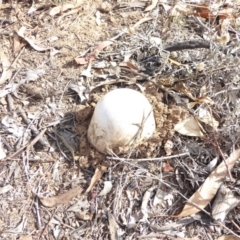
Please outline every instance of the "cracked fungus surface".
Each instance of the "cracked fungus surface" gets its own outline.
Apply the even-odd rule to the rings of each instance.
[[[178,123],[188,117],[188,112],[184,109],[178,106],[174,105],[167,105],[162,102],[162,93],[158,92],[155,86],[151,85],[146,87],[145,95],[153,107],[154,115],[156,123],[156,129],[152,137],[146,141],[131,149],[128,146],[127,150],[131,151],[132,156],[136,155],[139,157],[154,157],[158,156],[159,152],[159,148],[162,144],[164,142],[173,137],[174,131],[174,126]],[[76,130],[79,135],[80,133],[80,144],[79,149],[80,161],[84,166],[84,162],[89,162],[89,157],[96,160],[103,157],[103,155],[93,148],[89,142],[87,138],[87,131],[94,109],[96,102],[100,99],[103,94],[94,94],[90,101],[87,105],[80,105],[76,111],[76,117],[77,123]],[[126,152],[126,149],[122,149],[118,149],[120,153],[123,150]]]

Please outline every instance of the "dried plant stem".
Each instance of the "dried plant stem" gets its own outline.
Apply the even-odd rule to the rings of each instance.
[[[124,159],[118,158],[116,154],[115,156],[116,160],[119,160],[132,166],[136,167],[140,169],[148,172],[149,176],[150,176],[154,179],[157,180],[166,186],[173,190],[177,193],[190,204],[191,204],[198,209],[206,214],[211,218],[212,218],[211,214],[204,209],[200,207],[196,204],[194,202],[190,202],[188,198],[184,196],[181,192],[175,189],[170,185],[161,179],[157,176],[151,173],[146,169],[137,164],[132,163]],[[232,234],[237,237],[240,237],[237,234],[227,227],[222,223],[219,221],[216,222]],[[172,217],[174,217],[173,215]]]
[[[107,156],[106,158],[110,160],[116,160],[125,161],[125,160],[127,161],[128,160],[136,162],[152,161],[162,161],[178,157],[188,156],[190,154],[187,152],[183,153],[182,153],[174,155],[162,157],[156,158],[150,158],[134,159],[121,158],[117,157],[111,157]]]
[[[45,233],[47,229],[47,228],[54,217],[54,216],[56,213],[58,209],[58,207],[57,207],[54,212],[50,218],[48,222],[44,228],[41,234],[40,235],[40,239],[42,239],[42,236],[46,234]]]
[[[227,164],[226,159],[221,149],[217,140],[215,138],[216,146],[219,152],[222,157],[224,162],[227,169],[228,174],[231,181],[233,182],[233,179],[230,171]]]

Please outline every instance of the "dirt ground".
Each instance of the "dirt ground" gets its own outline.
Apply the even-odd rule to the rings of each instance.
[[[225,175],[221,179],[235,203],[230,202],[222,221],[214,218],[212,197],[204,207],[200,202],[195,203],[201,208],[197,214],[187,214],[184,218],[176,217],[182,210],[186,202],[199,188],[216,166],[227,159],[230,154],[240,147],[240,40],[240,5],[233,1],[216,1],[209,5],[202,1],[123,1],[79,0],[65,1],[37,0],[33,1],[3,0],[0,4],[0,153],[0,239],[112,239],[231,239],[239,239],[240,231],[239,159],[231,171],[232,178]],[[87,137],[87,129],[97,101],[108,92],[117,88],[130,88],[142,92],[153,106],[157,130],[149,140],[121,155],[114,153],[106,155],[100,153],[89,144]],[[205,194],[212,194],[211,189]],[[187,120],[186,124],[178,126]]]

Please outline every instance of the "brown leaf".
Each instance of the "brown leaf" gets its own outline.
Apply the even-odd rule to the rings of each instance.
[[[159,0],[152,0],[152,3],[143,11],[145,12],[153,10],[157,5],[158,1]]]
[[[86,64],[96,59],[96,58],[100,52],[101,51],[106,47],[112,44],[114,42],[110,41],[104,41],[102,42],[91,52],[85,55],[87,56],[83,57],[79,57],[81,58],[77,57],[75,59],[76,63],[81,65]]]
[[[163,168],[163,172],[173,172],[174,170],[174,169],[170,164],[167,160]]]
[[[184,207],[181,213],[175,217],[183,217],[191,215],[201,211],[201,210],[191,204],[192,203],[193,203],[200,208],[205,208],[214,197],[216,194],[223,181],[228,173],[224,160],[219,165],[208,177],[205,181],[195,193],[190,197],[189,202]],[[231,170],[240,156],[240,148],[236,150],[235,150],[226,161],[229,170]]]
[[[189,88],[181,81],[182,82],[178,82],[174,87],[174,89],[184,94],[194,101],[196,101],[196,99],[192,94],[190,90],[190,88]]]
[[[195,101],[200,104],[202,103],[211,104],[209,105],[214,105],[215,103],[211,98],[207,96],[203,96],[203,97],[196,98]]]
[[[137,23],[132,26],[131,28],[134,30],[142,24],[143,23],[151,20],[154,19],[150,17],[146,17],[141,19],[137,22]]]
[[[193,14],[195,16],[201,17],[206,19],[210,19],[213,20],[214,16],[210,9],[206,6],[202,5],[196,5],[193,9],[192,15]]]
[[[16,33],[14,33],[13,39],[13,43],[14,47],[13,48],[13,53],[15,57],[16,55],[23,47],[24,46],[26,45],[26,42],[22,43],[21,40],[20,36]]]
[[[50,10],[49,13],[50,16],[53,16],[62,12],[64,12],[70,9],[73,9],[78,7],[82,4],[82,0],[79,0],[75,1],[75,3],[64,3],[64,4],[62,3],[55,7]]]
[[[200,123],[198,122],[196,118],[192,117],[190,117],[180,122],[174,126],[174,130],[183,135],[188,136],[203,137],[204,135],[202,131]]]
[[[57,25],[60,25],[61,20],[65,17],[69,15],[72,15],[79,12],[82,8],[81,6],[76,8],[75,8],[70,11],[69,11],[66,13],[62,15],[58,18]]]
[[[95,172],[91,180],[91,182],[89,186],[86,191],[86,193],[90,192],[95,185],[101,178],[104,173],[105,172],[106,172],[108,165],[106,162],[104,162],[100,164],[96,167]]]
[[[62,194],[56,196],[45,198],[40,198],[41,203],[45,206],[48,207],[53,207],[59,204],[65,204],[69,202],[72,198],[78,196],[80,193],[81,195],[82,189],[80,187],[76,187],[76,188],[70,190]]]
[[[40,52],[42,51],[46,51],[52,49],[51,47],[43,47],[36,45],[34,40],[29,38],[30,37],[25,36],[26,27],[22,27],[18,30],[17,34],[30,44],[30,46],[34,48],[35,50]]]

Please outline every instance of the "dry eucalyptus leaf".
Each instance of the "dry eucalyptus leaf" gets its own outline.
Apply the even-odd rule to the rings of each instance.
[[[18,239],[21,240],[32,240],[33,239],[31,235],[29,236],[22,236]]]
[[[90,192],[97,182],[101,179],[102,175],[106,172],[108,166],[106,162],[105,164],[104,162],[100,164],[99,163],[95,170],[95,172],[91,180],[91,182],[87,190],[86,189],[86,193]]]
[[[57,6],[52,8],[49,12],[50,17],[51,16],[55,16],[55,15],[60,13],[63,12],[68,11],[66,10],[73,9],[79,7],[82,2],[82,0],[78,0],[73,2],[76,2],[74,3],[61,3]]]
[[[147,7],[144,11],[145,12],[153,10],[157,5],[158,1],[159,0],[152,0],[152,3],[148,6]]]
[[[208,177],[205,181],[194,194],[190,197],[189,202],[184,207],[181,213],[175,217],[183,217],[191,215],[201,211],[200,208],[205,208],[214,197],[226,176],[227,176],[228,172],[224,161],[222,161],[219,165]],[[229,171],[231,170],[240,156],[240,148],[236,150],[235,150],[226,161]],[[191,204],[192,203],[194,203],[198,208]]]
[[[87,68],[82,71],[81,76],[84,76],[89,78],[92,77],[91,70],[91,63],[89,63]]]
[[[98,196],[104,196],[108,194],[111,190],[113,186],[111,181],[104,181],[104,187],[100,193],[99,192]]]
[[[234,195],[232,191],[223,184],[222,184],[218,191],[215,199],[212,206],[212,215],[213,219],[222,221],[223,222],[224,221],[227,214],[240,203],[240,198]]]
[[[36,40],[31,39],[27,36],[25,36],[26,27],[22,27],[18,30],[17,34],[30,44],[31,47],[35,49],[35,50],[40,52],[42,51],[46,51],[52,49],[51,47],[42,47],[35,44]]]
[[[219,123],[212,115],[207,109],[201,108],[199,110],[198,117],[199,115],[199,120],[200,120],[205,123],[211,126],[215,129],[217,129],[217,128],[219,125]]]
[[[181,134],[186,136],[203,137],[204,135],[200,127],[200,125],[198,121],[193,117],[190,117],[175,125],[174,130]]]
[[[69,202],[72,198],[77,196],[81,194],[82,190],[80,187],[76,187],[76,188],[70,190],[62,194],[52,197],[44,198],[40,198],[41,203],[45,206],[48,207],[53,207],[59,204],[65,204]]]
[[[204,97],[199,97],[195,99],[196,102],[200,104],[205,103],[205,104],[214,105],[215,103],[211,98],[207,96],[202,96]]]
[[[15,57],[19,51],[26,45],[26,42],[21,41],[21,37],[16,33],[14,33],[13,38],[13,53]]]
[[[84,103],[88,100],[89,96],[88,89],[80,83],[78,84],[71,84],[69,87],[69,88],[77,93],[80,99],[81,104],[82,103]]]

